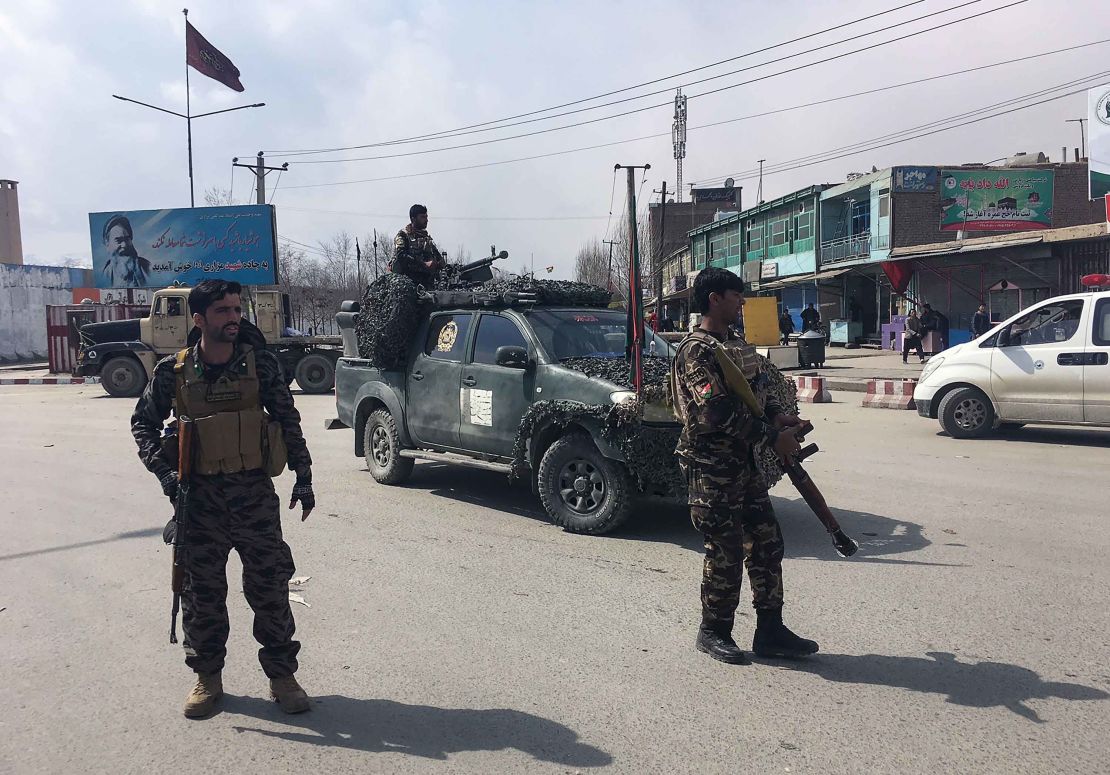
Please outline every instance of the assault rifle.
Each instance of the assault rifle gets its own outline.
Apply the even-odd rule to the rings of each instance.
[[[178,490],[174,505],[174,516],[164,532],[164,540],[173,547],[172,560],[171,588],[173,595],[171,618],[170,644],[177,643],[176,628],[177,617],[180,609],[180,596],[183,589],[184,575],[184,553],[187,549],[186,538],[189,518],[195,425],[190,418],[179,415],[177,419],[178,451]]]
[[[853,556],[858,549],[858,543],[844,533],[817,486],[801,466],[801,462],[819,450],[816,444],[809,444],[793,457],[780,462],[790,480],[830,535],[835,549],[843,557]],[[763,412],[743,372],[723,347],[718,346],[713,349],[724,374],[729,390],[742,400],[758,418]],[[794,428],[785,428],[781,432],[785,433],[792,432],[800,443],[814,428],[808,420]]]

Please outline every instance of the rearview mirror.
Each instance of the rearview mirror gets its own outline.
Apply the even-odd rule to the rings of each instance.
[[[509,368],[523,369],[527,369],[529,365],[529,360],[527,350],[519,346],[502,346],[497,348],[495,355],[495,359],[496,365]]]

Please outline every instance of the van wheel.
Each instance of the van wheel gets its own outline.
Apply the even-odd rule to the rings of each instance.
[[[306,393],[311,394],[326,393],[334,387],[335,373],[335,365],[328,357],[318,354],[308,354],[297,363],[294,373],[298,386]]]
[[[974,388],[959,388],[945,395],[938,408],[938,415],[941,426],[951,437],[962,439],[983,437],[992,430],[995,419],[995,412],[989,399],[980,391]]]
[[[381,484],[394,485],[403,483],[411,475],[415,463],[413,459],[400,456],[401,446],[395,420],[387,409],[378,409],[369,416],[364,427],[364,454],[368,469],[375,480]]]
[[[136,397],[141,394],[147,383],[146,373],[142,365],[134,358],[122,356],[111,359],[101,370],[101,383],[107,393],[114,397]]]
[[[568,532],[590,534],[602,534],[612,531],[630,516],[633,490],[629,476],[623,465],[604,457],[588,435],[581,433],[571,433],[560,438],[546,451],[540,463],[537,476],[539,493],[543,506],[554,523]]]

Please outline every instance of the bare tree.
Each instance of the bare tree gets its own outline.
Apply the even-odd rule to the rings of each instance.
[[[210,207],[223,206],[227,206],[235,204],[232,198],[232,191],[229,189],[224,189],[214,186],[207,189],[204,194],[204,199],[205,205]]]

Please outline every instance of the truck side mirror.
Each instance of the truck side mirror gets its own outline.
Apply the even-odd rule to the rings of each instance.
[[[526,369],[529,367],[529,360],[527,350],[519,346],[502,346],[497,348],[495,355],[495,361],[496,365],[509,368]]]

